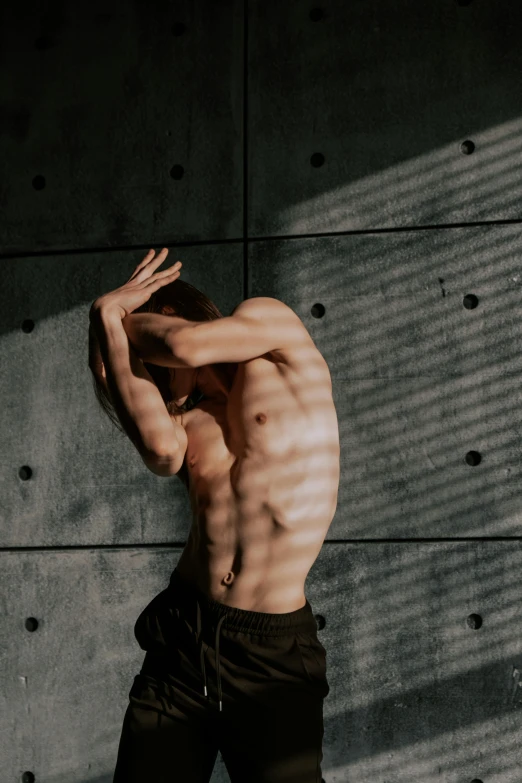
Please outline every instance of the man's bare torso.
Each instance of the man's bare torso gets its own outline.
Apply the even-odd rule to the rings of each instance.
[[[192,522],[188,540],[177,567],[178,571],[210,597],[227,605],[253,611],[281,613],[297,610],[305,604],[304,586],[307,575],[318,555],[336,510],[340,468],[339,432],[328,366],[309,335],[301,351],[285,356],[276,351],[237,365],[225,365],[233,379],[229,398],[220,402],[204,400],[182,416],[188,442],[185,460],[192,513]]]

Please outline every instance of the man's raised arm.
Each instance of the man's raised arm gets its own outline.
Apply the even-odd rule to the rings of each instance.
[[[159,456],[172,454],[176,448],[177,440],[176,431],[159,390],[130,343],[122,323],[121,315],[109,307],[97,307],[93,305],[90,315],[90,321],[98,341],[106,376],[106,381],[114,409],[123,428],[140,453]]]
[[[122,319],[122,324],[128,338],[138,357],[143,361],[165,367],[184,368],[192,366],[178,356],[174,355],[172,349],[172,341],[173,335],[177,334],[179,343],[179,333],[190,328],[196,323],[179,317],[154,313],[131,313]]]

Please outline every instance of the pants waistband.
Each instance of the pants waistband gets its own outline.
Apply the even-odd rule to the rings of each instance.
[[[317,624],[310,604],[308,599],[302,608],[288,613],[268,613],[246,610],[228,606],[210,598],[195,586],[187,582],[175,568],[171,575],[168,588],[172,593],[173,599],[178,607],[182,607],[190,612],[198,605],[209,622],[214,626],[223,618],[222,628],[234,631],[270,636],[281,636],[291,633],[304,633],[317,631]]]
[[[257,612],[228,606],[210,598],[186,580],[174,569],[171,575],[167,590],[172,593],[172,603],[189,615],[196,609],[196,635],[200,653],[200,662],[204,685],[203,692],[208,699],[207,678],[204,656],[203,639],[203,624],[210,623],[215,630],[215,653],[219,706],[219,711],[223,710],[221,675],[220,666],[220,634],[222,629],[268,636],[280,636],[291,633],[303,633],[317,631],[317,625],[307,598],[304,607],[290,613],[276,614]]]

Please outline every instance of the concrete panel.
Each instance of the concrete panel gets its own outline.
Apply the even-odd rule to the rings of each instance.
[[[88,361],[89,308],[94,298],[125,283],[147,251],[125,251],[28,258],[2,261],[2,307],[0,311],[0,400],[0,414],[4,467],[0,477],[0,546],[29,546],[138,544],[186,540],[191,517],[188,495],[179,478],[163,479],[148,471],[132,442],[115,428],[96,403]],[[173,249],[163,266],[182,260],[181,278],[209,296],[224,315],[229,315],[243,298],[243,248],[238,244]],[[30,474],[20,472],[26,465]]]
[[[0,13],[0,81],[2,133],[0,137],[0,202],[2,210],[2,253],[110,246],[236,237],[242,233],[243,23],[243,0],[222,0],[218,3],[194,3],[184,0],[174,3],[108,2],[77,0],[74,7],[56,3],[47,12],[40,2],[30,0],[22,6],[12,3],[4,4]]]
[[[520,621],[522,548],[520,542],[503,542],[334,544],[324,547],[310,580],[309,598],[321,628],[320,637],[326,650],[330,693],[325,702],[325,726],[323,776],[328,783],[464,783],[519,783],[522,764],[520,730],[522,648],[520,644]]]
[[[519,33],[522,22],[522,6],[509,0],[463,3],[447,0],[435,3],[418,3],[407,0],[331,0],[316,7],[304,0],[284,4],[276,0],[259,0],[249,3],[249,235],[270,236],[387,227],[429,225],[522,217],[522,170],[518,164],[522,145],[522,119],[518,110],[522,61]],[[461,143],[473,141],[473,154],[462,154]]]
[[[489,227],[259,243],[250,246],[251,295],[277,296],[290,304],[301,317],[331,368],[341,439],[341,476],[337,512],[328,537],[357,538],[519,535],[522,504],[519,438],[522,430],[520,395],[520,264],[522,240],[518,226]],[[5,261],[3,322],[0,424],[10,467],[3,473],[2,546],[81,545],[186,540],[190,515],[188,496],[178,479],[166,482],[147,471],[130,441],[111,426],[94,400],[86,354],[89,304],[96,296],[126,280],[142,255],[110,253],[110,257],[91,255]],[[242,249],[235,245],[185,249],[174,256],[184,261],[182,277],[209,295],[227,315],[242,298]],[[477,295],[477,307],[470,310],[462,306],[465,295]],[[19,328],[26,316],[37,323],[29,335]],[[470,451],[480,454],[480,465],[465,462]],[[26,464],[33,472],[28,482],[17,473]]]
[[[356,783],[460,783],[478,779],[490,783],[519,783],[522,758],[520,727],[522,653],[520,643],[522,544],[515,542],[333,544],[324,547],[309,577],[306,593],[318,622],[319,637],[327,652],[327,676],[331,691],[324,703],[323,777],[327,781],[352,781]],[[181,550],[166,548],[103,551],[38,551],[1,554],[5,642],[0,649],[2,670],[0,694],[0,752],[5,780],[18,780],[25,769],[48,783],[111,783],[129,690],[145,656],[134,636],[134,623],[149,601],[166,587]],[[220,755],[211,783],[224,783],[229,780]]]
[[[522,233],[519,226],[479,227],[252,243],[250,250],[250,291],[281,298],[298,313],[330,367],[341,438],[341,475],[337,511],[329,536],[337,538],[434,537],[520,535],[522,519],[522,459],[519,446],[522,432],[521,382],[522,368],[520,306],[522,275]],[[481,463],[474,464],[475,451]]]

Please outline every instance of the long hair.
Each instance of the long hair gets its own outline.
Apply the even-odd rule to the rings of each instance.
[[[179,278],[153,292],[149,300],[133,312],[138,313],[161,313],[163,306],[169,306],[175,311],[172,315],[191,321],[210,321],[224,317],[215,305],[206,295],[190,284]],[[170,368],[143,362],[144,366],[150,374],[164,401],[170,415],[182,415],[185,409],[175,403],[170,387]],[[113,406],[105,384],[99,373],[93,374],[93,386],[96,398],[102,409],[117,428],[125,435]],[[98,355],[101,360],[99,345],[94,331],[91,326],[89,333],[89,356]]]

